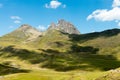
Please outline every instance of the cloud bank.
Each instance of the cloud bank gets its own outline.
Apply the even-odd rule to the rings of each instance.
[[[95,10],[93,13],[92,11],[92,15],[91,13],[87,18],[87,20],[94,19],[98,21],[115,21],[118,25],[119,27],[120,25],[120,0],[113,0],[112,9],[111,10],[105,9],[101,9]]]

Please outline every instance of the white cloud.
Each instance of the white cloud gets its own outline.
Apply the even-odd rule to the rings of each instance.
[[[62,7],[65,8],[66,7],[65,3],[64,5],[62,5],[62,3],[57,0],[53,0],[51,1],[50,1],[49,5],[48,3],[46,4],[45,5],[46,8],[50,8],[55,9],[61,6],[64,6]]]
[[[42,25],[39,25],[37,28],[41,31],[45,31],[46,29],[46,27]]]
[[[4,7],[2,6],[4,5],[0,3],[0,8]]]
[[[87,17],[87,20],[89,20],[93,18],[93,19],[101,21],[109,21],[120,20],[120,8],[118,7],[116,7],[110,10],[105,9],[99,10],[94,11],[92,14]]]
[[[120,0],[114,0],[112,6],[112,7],[116,7],[120,6]]]
[[[20,20],[22,19],[18,16],[11,16],[11,19],[15,19]]]
[[[17,24],[21,23],[21,21],[17,20],[15,20],[14,23]]]
[[[22,18],[18,16],[11,16],[10,18],[15,21],[12,21],[16,24],[22,23],[21,22]]]
[[[90,14],[87,18],[87,20],[94,19],[100,21],[113,21],[119,24],[117,25],[120,26],[120,0],[114,0],[113,3],[112,7],[114,7],[110,10],[106,9],[99,9],[92,12],[92,14]]]

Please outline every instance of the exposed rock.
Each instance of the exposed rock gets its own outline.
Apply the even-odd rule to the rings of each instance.
[[[65,33],[74,34],[80,34],[80,32],[76,29],[74,25],[69,22],[64,21],[66,20],[60,19],[62,20],[59,20],[57,24],[52,23],[48,29],[49,30],[54,29],[59,30]]]
[[[51,23],[51,24],[48,29],[55,29],[57,27],[55,23]]]
[[[111,70],[106,74],[94,80],[120,80],[120,70],[118,69],[114,70]]]
[[[33,35],[37,35],[35,36],[40,35],[42,35],[42,32],[39,31],[31,26],[27,24],[22,24],[24,25],[20,25],[22,26],[16,30],[24,32],[27,36],[28,34],[28,36],[32,34]]]
[[[27,35],[28,39],[25,41],[29,41],[33,40],[38,37],[42,35],[42,32],[39,31],[31,26],[27,24],[22,24],[24,25],[20,25],[22,26],[15,31],[20,31],[24,33],[26,37]]]
[[[51,24],[47,31],[43,32],[41,32],[38,30],[27,24],[24,24],[19,27],[19,28],[12,32],[8,34],[3,36],[1,39],[1,41],[10,41],[11,43],[15,43],[15,44],[20,42],[25,43],[31,42],[32,41],[36,41],[40,36],[40,38],[46,34],[49,34],[49,30],[56,29],[54,30],[58,30],[64,33],[73,34],[79,34],[79,32],[75,27],[75,26],[70,23],[65,21],[66,20],[61,19],[63,20],[59,20],[57,24],[53,23]]]

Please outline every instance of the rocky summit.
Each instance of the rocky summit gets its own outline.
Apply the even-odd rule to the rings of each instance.
[[[25,33],[26,36],[29,36],[31,34],[38,36],[42,34],[41,32],[31,26],[27,24],[24,24],[20,26],[16,31],[20,31],[24,33]]]
[[[51,23],[50,28],[49,26],[48,30],[54,29],[59,30],[65,33],[72,34],[80,34],[80,33],[76,28],[74,25],[69,22],[68,22],[63,19],[62,19],[60,20],[59,20],[57,24],[53,23]]]
[[[19,27],[19,28],[8,34],[3,36],[2,39],[3,41],[7,41],[12,42],[10,41],[15,42],[26,42],[35,40],[36,38],[42,35],[42,34],[43,33],[38,30],[27,24],[24,24]],[[9,38],[9,39],[8,40],[8,38]]]
[[[62,19],[60,20],[59,20],[57,24],[53,23],[52,23],[46,31],[42,32],[31,26],[27,24],[24,24],[19,27],[19,28],[8,34],[3,36],[1,40],[0,38],[0,40],[4,41],[8,41],[12,43],[17,43],[21,42],[26,43],[33,41],[36,41],[39,37],[41,40],[41,36],[48,35],[51,30],[54,30],[59,31],[64,33],[73,34],[80,34],[78,30],[76,29],[74,25],[69,22],[66,21]]]
[[[42,35],[42,32],[39,31],[31,26],[27,24],[22,24],[24,25],[20,25],[22,26],[15,31],[21,31],[22,32],[27,36],[29,36],[28,40],[31,40],[36,38],[41,35]]]

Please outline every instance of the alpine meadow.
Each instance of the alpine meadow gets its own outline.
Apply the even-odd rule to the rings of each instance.
[[[0,80],[120,80],[120,22],[120,0],[0,0],[0,58]]]

